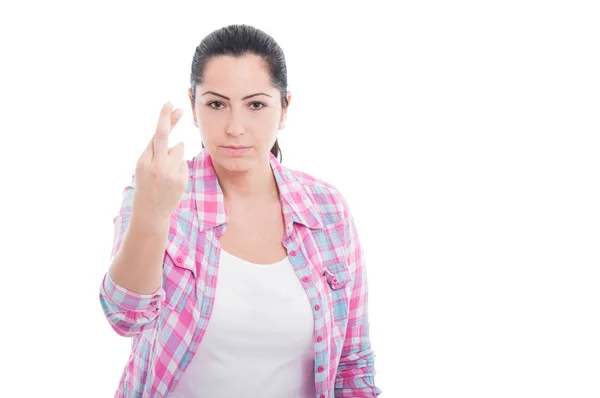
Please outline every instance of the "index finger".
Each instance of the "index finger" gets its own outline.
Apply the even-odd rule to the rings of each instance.
[[[153,138],[153,150],[154,158],[161,158],[167,156],[168,152],[168,143],[169,135],[171,131],[171,115],[173,108],[172,102],[168,102],[164,104],[161,110],[158,121],[156,131]]]

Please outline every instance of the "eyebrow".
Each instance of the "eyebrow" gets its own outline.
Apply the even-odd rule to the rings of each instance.
[[[230,100],[231,99],[221,94],[211,91],[207,91],[202,94],[202,96],[203,96],[207,94],[211,94],[225,99],[228,100]],[[244,100],[251,98],[255,96],[264,95],[272,98],[273,97],[268,94],[264,93],[260,92],[262,93],[257,93],[246,96],[241,99]]]

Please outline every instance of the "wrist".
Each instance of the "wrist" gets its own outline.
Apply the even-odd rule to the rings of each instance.
[[[129,228],[144,233],[158,234],[167,233],[170,225],[170,217],[146,216],[142,214],[137,214],[133,210]]]

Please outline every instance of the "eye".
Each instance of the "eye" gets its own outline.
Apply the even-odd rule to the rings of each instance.
[[[254,110],[259,110],[266,106],[264,103],[260,102],[252,102],[251,104],[251,108]]]
[[[208,104],[210,107],[216,110],[222,109],[222,105],[223,107],[224,105],[222,102],[218,101],[213,101]]]

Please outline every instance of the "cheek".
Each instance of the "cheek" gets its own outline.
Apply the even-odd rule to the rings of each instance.
[[[203,136],[207,136],[214,135],[218,131],[223,128],[222,123],[218,116],[204,110],[200,110],[198,113],[198,124],[200,131]]]
[[[265,115],[260,117],[257,117],[250,121],[247,126],[250,131],[253,131],[262,136],[269,136],[276,133],[278,124],[276,119],[269,115]]]
[[[269,135],[276,134],[278,130],[279,124],[279,119],[280,111],[275,108],[271,108],[267,110],[255,115],[256,116],[252,119],[255,124],[257,131],[260,131]]]

